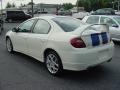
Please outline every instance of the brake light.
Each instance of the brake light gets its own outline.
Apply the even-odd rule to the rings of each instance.
[[[76,48],[85,48],[86,46],[84,42],[81,38],[74,38],[70,40],[71,45]]]

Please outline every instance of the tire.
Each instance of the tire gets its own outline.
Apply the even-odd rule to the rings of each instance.
[[[57,53],[54,51],[49,51],[45,56],[45,65],[50,74],[55,75],[53,76],[57,76],[61,74],[63,70],[63,68],[61,60]]]
[[[8,21],[7,19],[8,23],[12,23],[12,19],[8,19]]]
[[[13,45],[10,38],[7,38],[6,41],[6,48],[9,53],[13,53],[14,52],[13,49]]]
[[[2,32],[2,31],[1,27],[0,30],[0,36]]]
[[[0,36],[2,34],[3,28],[4,27],[0,27]]]

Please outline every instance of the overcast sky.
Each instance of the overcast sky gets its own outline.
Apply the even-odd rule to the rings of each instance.
[[[77,0],[33,0],[34,1],[34,3],[38,4],[37,3],[46,3],[46,4],[51,4],[52,3],[52,4],[62,4],[62,3],[66,3],[66,2],[68,3],[69,2],[75,4]],[[2,0],[3,1],[3,8],[5,8],[6,5],[7,4],[7,2],[13,3],[13,2],[18,6],[22,3],[22,4],[26,4],[32,0]],[[1,0],[0,0],[1,1]]]

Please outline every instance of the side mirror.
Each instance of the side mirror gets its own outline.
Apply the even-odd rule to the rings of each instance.
[[[20,30],[17,28],[13,28],[12,31],[14,32],[18,32]]]
[[[113,24],[112,27],[118,28],[119,26],[117,24]]]

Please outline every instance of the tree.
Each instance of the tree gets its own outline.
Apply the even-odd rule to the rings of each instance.
[[[25,7],[26,5],[27,4],[22,4],[21,2],[20,7]]]
[[[11,6],[12,7],[16,7],[16,6],[13,2]]]
[[[73,8],[73,5],[70,3],[65,3],[62,5],[65,10],[68,10]]]
[[[91,9],[91,1],[89,0],[79,0],[78,3],[79,8],[80,7],[84,7],[86,11],[90,11]]]
[[[86,11],[96,10],[102,8],[111,8],[113,4],[111,3],[116,0],[79,0],[78,3],[79,8],[80,7],[84,7]]]
[[[25,7],[27,5],[25,4],[22,6]]]
[[[29,2],[28,5],[32,5],[32,2]],[[34,1],[33,4],[34,5],[35,5]]]
[[[8,2],[6,6],[6,8],[11,8],[13,6]]]
[[[20,7],[23,7],[23,4],[21,2]]]

